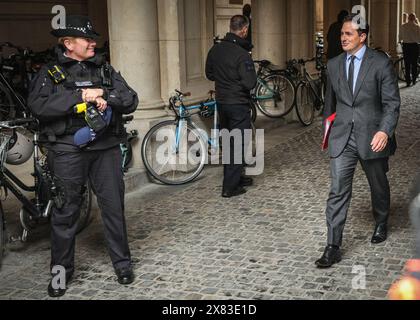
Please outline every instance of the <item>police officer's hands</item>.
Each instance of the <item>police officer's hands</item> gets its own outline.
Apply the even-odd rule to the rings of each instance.
[[[98,98],[97,98],[95,102],[96,102],[97,108],[100,112],[104,112],[107,108],[108,107],[107,103],[106,99],[105,101],[102,97]]]
[[[82,92],[82,98],[85,103],[94,103],[96,102],[98,98],[102,98],[104,94],[104,90],[102,89],[83,89]]]

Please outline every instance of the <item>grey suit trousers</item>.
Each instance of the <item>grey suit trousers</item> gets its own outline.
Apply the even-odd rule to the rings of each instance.
[[[369,182],[371,190],[371,195],[374,218],[377,224],[387,223],[390,209],[390,189],[387,174],[389,170],[389,158],[376,159],[372,160],[362,160],[358,152],[353,129],[345,149],[339,157],[331,159],[331,177],[332,183],[326,211],[328,231],[328,245],[342,246],[342,236],[352,195],[352,186],[354,173],[359,160]]]

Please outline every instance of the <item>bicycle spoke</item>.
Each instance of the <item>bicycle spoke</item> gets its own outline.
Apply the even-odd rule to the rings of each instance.
[[[182,184],[193,180],[202,170],[204,165],[205,149],[201,136],[196,132],[187,124],[179,131],[176,130],[178,124],[173,121],[167,121],[152,128],[146,136],[142,148],[142,156],[146,167],[150,174],[161,182],[168,184]]]
[[[259,85],[256,91],[256,101],[258,107],[262,113],[269,117],[281,117],[287,114],[291,110],[293,106],[294,94],[294,89],[293,85],[289,79],[282,75],[270,75]]]

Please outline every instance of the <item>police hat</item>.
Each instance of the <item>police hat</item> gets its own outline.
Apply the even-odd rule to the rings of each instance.
[[[66,16],[66,27],[53,30],[51,33],[54,36],[59,38],[64,37],[75,37],[90,38],[94,39],[100,36],[93,28],[93,26],[90,20],[87,16],[74,15]]]

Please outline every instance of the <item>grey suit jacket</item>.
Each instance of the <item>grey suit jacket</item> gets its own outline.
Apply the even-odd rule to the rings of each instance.
[[[359,73],[353,97],[348,85],[346,73],[346,52],[328,62],[328,81],[325,101],[324,124],[326,118],[336,111],[337,115],[331,131],[329,143],[329,153],[332,158],[340,156],[346,147],[353,126],[359,154],[363,160],[385,158],[394,154],[396,150],[396,143],[395,132],[398,122],[401,103],[397,77],[391,60],[384,54],[371,49],[367,48]],[[383,152],[377,153],[372,152],[371,143],[375,134],[380,131],[387,133],[390,139],[387,147]]]

